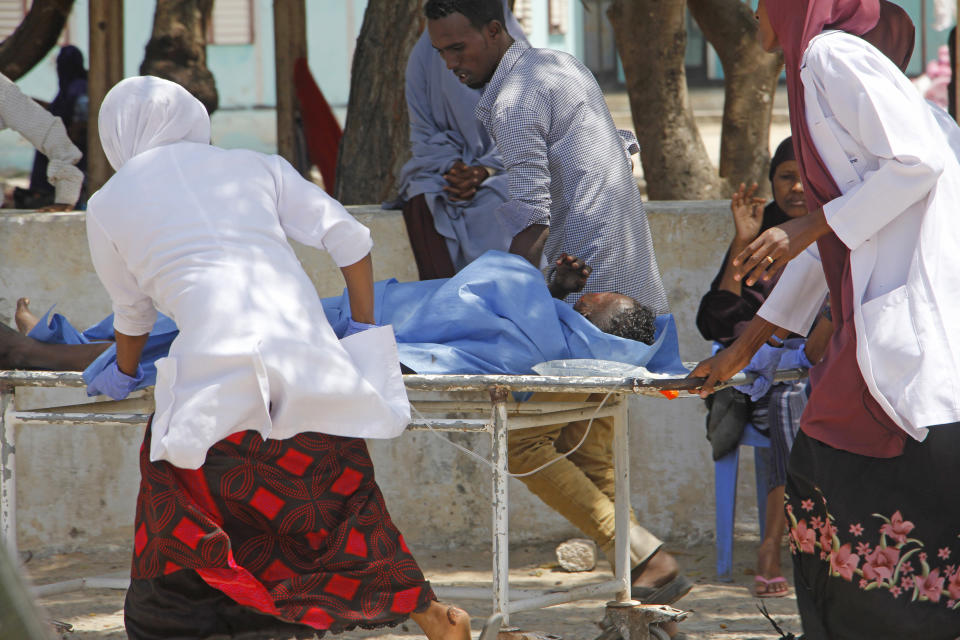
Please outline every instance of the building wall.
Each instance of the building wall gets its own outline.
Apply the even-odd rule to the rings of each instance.
[[[937,31],[934,27],[935,20],[934,9],[935,0],[894,0],[894,3],[902,7],[912,19],[917,29],[913,56],[907,71],[907,76],[914,77],[923,73],[928,62],[937,58],[939,47],[947,44],[949,30]],[[687,63],[693,78],[706,78],[720,81],[723,77],[722,65],[712,46],[705,41],[694,21],[690,20]],[[758,0],[749,0],[750,5],[755,8]]]
[[[276,102],[272,0],[246,0],[250,8],[253,38],[247,44],[209,44],[207,48],[208,66],[216,79],[221,107],[212,117],[214,144],[228,148],[247,148],[270,153],[276,152],[275,107]],[[367,0],[307,0],[308,61],[316,81],[343,124],[348,101],[352,58],[367,4]],[[583,11],[580,0],[517,0],[524,3],[531,43],[535,46],[557,48],[582,58],[584,49]],[[126,77],[137,75],[151,31],[156,0],[126,0],[124,7],[124,68]],[[34,149],[14,131],[0,131],[0,175],[28,171],[33,160]],[[28,94],[44,100],[51,100],[57,91],[55,61],[57,48],[17,83]],[[62,43],[74,44],[88,55],[88,0],[76,0]],[[564,12],[563,32],[551,31],[550,18]],[[240,5],[244,0],[231,0],[231,5]]]
[[[42,552],[129,543],[138,478],[137,459],[141,428],[74,425],[17,428],[17,469],[18,529],[21,548]],[[703,404],[697,399],[668,400],[642,397],[630,403],[632,502],[642,521],[658,535],[683,542],[701,540],[713,531],[712,466],[705,435]],[[490,474],[486,468],[460,454],[434,434],[421,432],[369,443],[380,482],[395,520],[415,546],[437,548],[488,544],[490,528]],[[82,213],[46,214],[0,212],[0,322],[11,324],[16,298],[27,295],[40,313],[53,304],[79,326],[91,325],[109,312],[108,299],[90,266]],[[698,300],[715,274],[731,233],[727,203],[679,203],[652,203],[649,216],[658,258],[680,331],[682,358],[696,362],[710,351],[693,326]],[[373,231],[375,277],[411,281],[417,276],[400,213],[370,207],[353,210]],[[533,497],[519,481],[510,481],[511,540],[551,542],[575,535],[577,531]],[[299,246],[299,256],[322,296],[339,295],[343,282],[327,255]],[[20,393],[20,408],[69,404],[85,400],[81,389]],[[756,511],[749,462],[742,473],[740,525],[756,531]],[[487,440],[476,435],[456,434],[446,436],[485,455],[490,452]]]

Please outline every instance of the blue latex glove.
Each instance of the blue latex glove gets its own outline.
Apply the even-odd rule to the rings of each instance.
[[[789,369],[810,368],[813,366],[809,360],[805,352],[805,343],[803,343],[797,348],[788,348],[784,350],[779,362],[778,369],[785,370]]]
[[[772,378],[780,363],[781,356],[785,350],[781,347],[774,347],[764,343],[754,355],[750,362],[741,372],[746,373],[752,373],[757,376],[752,383],[744,385],[736,385],[736,389],[750,396],[752,401],[757,401],[767,393],[772,385]]]
[[[144,373],[142,368],[138,365],[135,377],[131,377],[120,371],[115,361],[111,366],[104,369],[87,385],[87,396],[106,395],[115,400],[123,400],[143,379]]]
[[[343,336],[344,338],[377,326],[376,324],[368,324],[354,321],[351,317],[348,320],[348,324]]]

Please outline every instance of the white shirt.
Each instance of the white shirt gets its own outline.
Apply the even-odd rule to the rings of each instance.
[[[960,166],[937,119],[904,75],[880,52],[860,38],[834,30],[819,35],[810,42],[800,69],[811,137],[842,195],[823,206],[828,224],[850,251],[858,364],[870,392],[887,413],[904,431],[919,441],[925,438],[927,427],[960,421],[960,308],[955,298],[960,289],[960,227],[955,213],[960,197]],[[809,330],[827,289],[816,246],[812,246],[791,262],[759,313],[765,320],[803,335]]]
[[[87,233],[94,265],[113,302],[116,331],[139,336],[151,329],[158,309],[170,316],[181,330],[167,357],[158,361],[151,460],[165,459],[180,467],[197,468],[203,463],[208,448],[229,434],[253,428],[267,438],[284,439],[308,430],[355,437],[393,437],[409,423],[409,412],[391,328],[375,329],[339,341],[327,321],[315,289],[286,238],[328,251],[339,267],[364,259],[372,247],[369,231],[319,188],[306,181],[282,158],[243,150],[225,150],[196,142],[168,142],[172,138],[203,136],[199,134],[176,133],[127,146],[106,144],[109,159],[122,164],[117,172],[88,202]],[[105,143],[109,141],[111,119],[104,123],[104,110],[145,98],[120,93],[117,101],[105,102],[100,118]],[[169,113],[173,124],[203,113],[184,116],[182,110]],[[113,133],[147,129],[122,123]]]

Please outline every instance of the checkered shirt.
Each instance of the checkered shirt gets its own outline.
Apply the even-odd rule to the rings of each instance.
[[[508,173],[510,199],[496,211],[513,236],[532,224],[548,224],[551,230],[543,253],[548,260],[546,277],[550,277],[561,251],[583,259],[594,269],[583,293],[611,291],[629,295],[659,314],[669,310],[655,256],[649,225],[627,152],[628,142],[615,127],[603,96],[591,72],[572,56],[559,51],[532,48],[517,41],[504,54],[477,107],[476,114],[498,146]],[[575,302],[582,294],[570,296],[567,302]]]

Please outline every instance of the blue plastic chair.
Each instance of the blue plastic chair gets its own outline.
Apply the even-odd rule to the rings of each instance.
[[[738,477],[739,451],[741,446],[754,446],[756,486],[761,538],[764,534],[766,510],[767,458],[759,454],[758,448],[770,448],[770,439],[752,425],[748,423],[737,447],[715,462],[716,547],[718,580],[725,582],[732,582],[733,545],[737,483]]]

